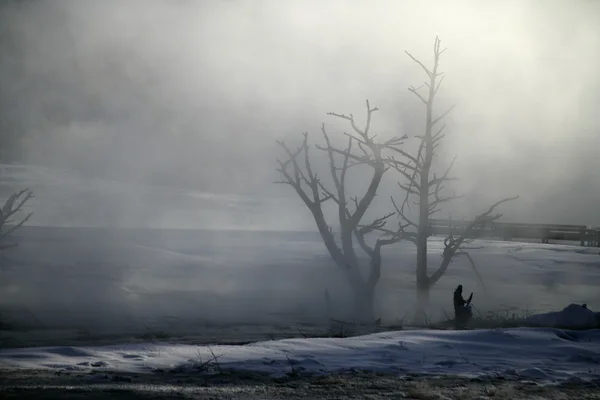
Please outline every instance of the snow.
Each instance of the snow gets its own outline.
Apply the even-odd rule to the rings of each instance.
[[[135,187],[121,182],[90,182],[80,176],[26,166],[0,166],[0,188],[9,194],[15,182],[31,186],[36,194],[34,226],[25,226],[15,234],[21,245],[0,257],[0,310],[10,325],[39,331],[43,344],[67,343],[66,329],[76,330],[78,338],[88,333],[124,338],[142,333],[163,332],[172,337],[188,335],[204,339],[231,337],[240,340],[266,339],[283,326],[295,328],[301,324],[326,325],[323,295],[326,289],[331,295],[334,318],[345,320],[352,307],[347,282],[333,264],[316,232],[143,229],[115,229],[143,222],[150,226],[163,226],[155,211],[165,204],[189,226],[206,226],[211,221],[220,226],[266,226],[261,212],[275,204],[258,204],[253,198],[222,196],[207,193],[171,192],[160,187]],[[0,350],[0,365],[20,368],[91,369],[147,372],[157,369],[196,369],[216,354],[221,368],[245,369],[279,375],[294,372],[319,373],[360,369],[405,373],[484,375],[495,374],[553,380],[597,376],[600,363],[597,330],[572,332],[559,329],[597,327],[597,314],[590,310],[600,310],[600,249],[565,245],[477,240],[471,253],[485,286],[476,279],[467,259],[457,257],[432,291],[428,316],[435,322],[451,312],[453,288],[462,283],[467,293],[474,292],[474,314],[538,312],[524,321],[528,324],[558,328],[529,328],[483,331],[398,331],[344,339],[301,339],[261,342],[249,345],[201,347],[178,344],[139,343],[96,347],[44,347]],[[384,249],[382,275],[376,298],[377,313],[386,323],[396,323],[415,309],[414,247],[408,242]],[[444,248],[440,238],[432,238],[428,247],[433,270]],[[92,225],[100,219],[112,228],[56,228],[57,223]],[[587,303],[589,311],[578,305]]]
[[[274,377],[295,373],[318,374],[359,370],[403,374],[407,373],[464,376],[469,377],[496,376],[553,381],[560,381],[574,378],[595,379],[600,378],[600,330],[571,331],[543,328],[518,328],[514,329],[459,331],[442,331],[422,330],[387,332],[358,337],[338,339],[332,338],[294,339],[261,342],[242,346],[199,346],[159,343],[149,343],[121,346],[91,347],[55,347],[8,349],[0,350],[0,364],[5,367],[20,368],[44,368],[60,370],[108,370],[121,372],[148,373],[158,369],[208,373],[213,373],[219,370],[238,370],[260,372]]]

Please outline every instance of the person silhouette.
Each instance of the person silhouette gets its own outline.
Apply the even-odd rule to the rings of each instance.
[[[464,327],[471,317],[472,315],[471,307],[470,305],[473,297],[473,293],[471,293],[468,299],[464,300],[462,293],[463,293],[463,285],[458,285],[454,292],[454,297],[453,299],[455,315],[455,320],[457,327]]]

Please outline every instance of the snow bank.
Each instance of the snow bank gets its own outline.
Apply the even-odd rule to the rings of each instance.
[[[198,346],[156,343],[101,347],[50,347],[0,350],[0,366],[16,368],[40,368],[76,370],[106,370],[141,373],[154,371],[158,369],[208,373],[222,369],[252,371],[277,376],[295,373],[320,374],[363,370],[401,374],[412,373],[439,375],[457,375],[473,377],[490,375],[550,381],[559,381],[575,377],[583,379],[598,379],[600,375],[600,330],[573,331],[539,328],[520,328],[516,329],[463,331],[440,331],[424,330],[389,332],[351,338],[337,339],[331,338],[295,339],[261,342],[243,346]]]
[[[561,311],[534,315],[524,320],[524,322],[530,325],[571,329],[591,329],[600,328],[600,313],[596,313],[590,310],[585,306],[575,304],[571,304]]]

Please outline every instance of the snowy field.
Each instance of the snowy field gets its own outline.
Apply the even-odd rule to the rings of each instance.
[[[214,372],[223,369],[251,371],[273,376],[302,373],[318,374],[359,370],[400,373],[449,374],[472,377],[499,376],[552,381],[600,378],[600,330],[574,331],[529,328],[463,331],[409,330],[338,339],[330,338],[267,340],[327,325],[323,296],[324,289],[331,291],[337,318],[345,318],[346,283],[330,261],[317,235],[313,233],[79,229],[26,227],[20,233],[21,246],[5,255],[2,261],[2,312],[17,329],[2,332],[6,349],[0,350],[0,364],[6,368],[49,368],[62,371],[108,370],[139,373],[166,370]],[[591,310],[600,310],[600,258],[596,249],[571,246],[481,241],[472,252],[485,287],[474,276],[466,260],[457,259],[432,294],[431,318],[443,318],[443,309],[450,313],[452,290],[459,282],[474,293],[476,311],[538,312],[560,310],[568,303],[586,303]],[[405,244],[388,250],[378,298],[378,310],[386,323],[396,323],[414,307],[413,248]],[[441,250],[441,242],[432,239],[430,250],[434,261]],[[160,343],[143,334],[163,332]],[[218,343],[259,341],[243,346]],[[109,346],[87,346],[85,337],[92,343],[105,343]]]
[[[48,368],[59,371],[110,371],[135,373],[166,372],[218,374],[224,371],[240,371],[260,373],[270,377],[279,377],[307,374],[311,375],[363,371],[398,374],[454,375],[475,378],[504,376],[545,381],[569,381],[600,380],[600,330],[572,331],[544,328],[519,328],[501,330],[445,331],[422,330],[390,332],[340,339],[329,338],[295,339],[261,342],[240,346],[195,346],[175,344],[144,343],[136,345],[96,347],[52,347],[0,350],[0,362],[4,368],[26,368],[33,369]]]
[[[315,338],[332,333],[331,318],[349,321],[352,304],[345,277],[335,268],[317,233],[260,230],[85,228],[41,226],[24,226],[15,237],[21,245],[0,255],[0,368],[14,378],[18,371],[46,370],[96,379],[110,373],[153,375],[162,372],[221,376],[224,371],[250,372],[270,377],[314,376],[367,371],[403,376],[410,374],[461,376],[470,379],[536,380],[542,382],[597,382],[600,377],[600,330],[579,331],[547,328],[525,328],[463,331],[411,329],[408,324],[415,306],[415,249],[409,242],[386,248],[375,308],[384,325],[406,328],[346,338]],[[433,290],[427,316],[433,321],[445,320],[452,312],[452,291],[460,283],[467,293],[474,292],[474,315],[519,316],[561,310],[570,303],[585,304],[590,310],[600,311],[600,250],[573,245],[484,241],[474,242],[470,251],[483,281],[478,280],[466,259],[457,258]],[[56,186],[35,186],[43,177],[32,183],[38,198],[58,196],[50,203],[60,210],[62,192]],[[442,238],[432,238],[429,249],[432,268],[441,260]],[[239,199],[209,199],[246,213],[248,205]],[[325,289],[332,295],[332,315],[325,310]],[[41,217],[53,215],[48,209],[42,209]],[[81,181],[74,180],[73,187],[80,188]]]

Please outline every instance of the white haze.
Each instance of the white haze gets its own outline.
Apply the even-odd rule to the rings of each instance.
[[[31,186],[37,197],[29,205],[35,216],[19,233],[20,246],[2,255],[2,307],[26,307],[49,325],[126,325],[133,321],[143,330],[143,317],[174,316],[233,322],[321,316],[325,288],[342,311],[350,311],[345,277],[337,270],[316,234],[182,232],[163,230],[128,231],[40,228],[31,225],[64,226],[226,228],[290,230],[316,230],[310,214],[289,186],[276,185],[277,138],[297,146],[304,130],[318,141],[323,120],[337,142],[347,127],[325,115],[329,111],[352,113],[363,120],[365,98],[380,107],[372,126],[383,137],[422,133],[423,107],[406,89],[423,81],[422,71],[403,54],[406,49],[427,63],[437,34],[447,48],[440,67],[447,73],[439,100],[439,112],[458,104],[448,120],[448,139],[441,151],[441,166],[458,156],[455,172],[461,179],[453,188],[466,196],[439,216],[468,217],[500,198],[520,193],[521,199],[503,207],[507,220],[600,225],[597,207],[600,196],[598,104],[600,100],[600,3],[589,1],[387,1],[237,0],[230,1],[140,0],[0,1],[0,162],[27,165],[0,168],[0,199],[16,187]],[[458,282],[474,292],[481,311],[502,306],[557,309],[572,301],[599,307],[594,256],[496,242],[473,255],[490,289],[479,288],[465,259],[456,261],[432,293],[438,312]],[[380,315],[392,321],[414,308],[414,247],[405,243],[387,249],[378,298]],[[390,211],[390,194],[400,195],[391,173],[382,186],[370,216]],[[365,186],[366,169],[349,182],[354,193]],[[442,242],[432,240],[432,264],[438,261]],[[315,168],[326,174],[326,160],[314,158]]]
[[[420,134],[423,121],[422,106],[405,88],[423,81],[422,71],[403,54],[406,49],[425,62],[430,61],[433,41],[438,34],[446,48],[441,67],[447,74],[439,101],[440,112],[454,103],[457,107],[448,120],[448,138],[442,151],[444,162],[458,155],[455,174],[461,178],[455,188],[467,197],[439,216],[467,217],[500,197],[520,194],[522,199],[503,208],[508,220],[600,225],[597,204],[600,193],[600,122],[597,111],[600,100],[600,3],[591,1],[313,1],[309,0],[263,1],[74,1],[7,1],[0,14],[0,25],[14,47],[1,58],[2,117],[10,122],[20,138],[12,156],[20,162],[64,168],[86,176],[136,184],[155,184],[212,195],[247,195],[264,205],[250,209],[254,228],[287,229],[314,229],[309,215],[289,187],[273,185],[278,150],[274,140],[283,139],[295,146],[304,130],[320,141],[320,123],[331,123],[331,135],[340,125],[324,114],[330,110],[363,116],[365,98],[380,107],[373,126],[383,136]],[[179,226],[186,217],[172,218],[172,198],[161,201],[140,195],[117,202],[113,215],[147,208],[165,226]],[[376,205],[382,212],[389,209],[388,195],[397,193],[393,177],[389,178]],[[198,228],[220,225],[200,219]],[[38,196],[37,207],[44,208],[44,200]],[[131,224],[145,225],[142,216]]]

